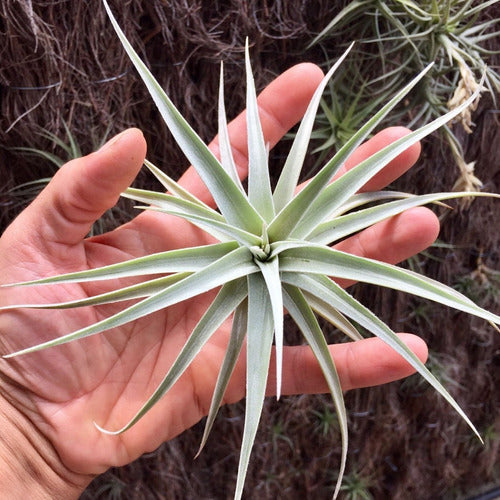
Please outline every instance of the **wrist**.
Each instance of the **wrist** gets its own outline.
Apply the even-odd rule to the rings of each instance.
[[[20,411],[5,398],[1,390],[0,395],[0,427],[1,431],[0,448],[0,490],[4,499],[13,500],[29,498],[34,500],[51,499],[77,499],[92,479],[92,476],[83,476],[69,470],[61,461],[55,449],[49,441],[30,420],[24,412]]]

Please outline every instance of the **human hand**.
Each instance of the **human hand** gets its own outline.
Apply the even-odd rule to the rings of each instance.
[[[42,476],[41,486],[54,497],[77,495],[96,474],[131,461],[195,424],[207,413],[231,326],[228,321],[211,339],[177,383],[149,413],[131,429],[117,437],[103,434],[93,425],[94,421],[107,428],[119,428],[131,417],[161,381],[190,332],[214,297],[208,293],[106,333],[46,350],[0,362],[0,409],[6,428],[12,428],[12,441],[7,448],[0,445],[0,457],[12,461],[12,470],[22,471],[19,457]],[[134,129],[124,132],[100,151],[65,164],[38,198],[12,223],[0,239],[0,282],[9,283],[106,265],[155,252],[212,242],[205,233],[181,219],[147,211],[116,230],[95,238],[84,238],[91,226],[131,183],[141,167],[147,149],[141,133]],[[394,264],[426,248],[437,237],[438,221],[426,208],[418,208],[376,225],[336,246],[342,250]],[[0,314],[0,352],[5,354],[70,332],[113,313],[114,305],[66,311],[13,310]],[[322,75],[317,67],[307,64],[294,67],[274,81],[258,98],[266,141],[273,145],[300,119]],[[377,338],[330,346],[344,390],[380,384],[409,375],[414,370],[398,355]],[[328,390],[314,356],[307,346],[284,347],[282,394],[324,392]],[[0,304],[48,302],[81,298],[100,292],[109,285],[87,283],[0,290]],[[380,189],[411,167],[420,153],[418,144],[399,156],[365,186],[366,190]],[[348,169],[407,132],[402,128],[391,128],[380,133],[352,154],[344,169]],[[243,176],[246,168],[246,133],[244,115],[237,117],[229,127],[236,161]],[[235,402],[245,396],[245,355],[239,360],[225,396],[225,403]],[[189,169],[179,182],[209,204],[209,195],[193,169]],[[423,361],[427,353],[423,340],[407,334],[402,338]],[[276,386],[272,371],[268,383],[270,396]],[[0,484],[5,477],[0,465]],[[211,147],[217,152],[216,140]]]

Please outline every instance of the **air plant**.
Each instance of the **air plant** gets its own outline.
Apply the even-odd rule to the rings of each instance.
[[[40,128],[35,134],[41,137],[48,140],[62,151],[62,156],[46,150],[32,147],[15,147],[11,149],[27,156],[34,156],[46,161],[54,172],[61,167],[67,162],[82,156],[82,152],[80,146],[71,131],[67,123],[63,120],[63,124],[66,134],[67,142],[56,135],[47,130]],[[17,185],[8,190],[8,195],[15,200],[14,207],[16,208],[25,206],[33,200],[46,186],[50,181],[52,177],[44,177]],[[118,205],[107,211],[107,215],[95,223],[89,232],[89,236],[93,236],[105,232],[105,228],[110,226],[108,219],[116,225],[116,217],[124,215]],[[108,127],[102,137],[97,142],[93,137],[94,149],[98,149],[103,146],[112,127]]]
[[[140,208],[162,212],[183,218],[211,235],[214,244],[162,252],[91,270],[65,274],[17,284],[21,286],[78,282],[153,275],[162,276],[85,299],[51,304],[22,304],[6,307],[61,309],[140,299],[112,316],[58,338],[4,356],[18,356],[104,332],[213,289],[218,289],[218,293],[192,332],[160,384],[131,420],[118,429],[98,429],[109,434],[125,433],[173,386],[212,335],[229,316],[233,315],[231,335],[215,387],[200,450],[205,444],[246,337],[247,385],[245,419],[235,496],[240,499],[263,405],[273,343],[276,351],[276,394],[280,396],[284,337],[283,318],[284,308],[295,322],[318,360],[331,393],[337,413],[342,445],[341,465],[334,496],[338,494],[345,468],[348,440],[346,410],[338,375],[316,315],[322,316],[354,341],[362,338],[354,323],[382,339],[418,371],[456,410],[478,436],[473,424],[443,386],[387,325],[336,283],[335,279],[355,280],[411,293],[480,317],[493,324],[500,324],[500,317],[476,305],[468,298],[443,284],[402,268],[335,250],[330,244],[412,207],[471,195],[467,192],[415,195],[391,191],[358,194],[358,190],[389,162],[410,146],[458,116],[477,96],[477,91],[453,110],[389,145],[334,181],[335,174],[354,150],[429,71],[428,66],[365,122],[300,192],[297,187],[322,93],[335,71],[347,56],[348,49],[323,79],[311,100],[274,190],[271,186],[268,165],[268,150],[263,138],[250,62],[248,41],[245,50],[247,97],[247,124],[249,157],[248,188],[244,188],[237,175],[228,134],[224,103],[224,87],[222,65],[219,100],[219,133],[221,156],[220,162],[184,119],[127,40],[105,2],[110,19],[126,51],[147,87],[165,122],[184,153],[212,194],[219,210],[212,209],[183,188],[165,173],[148,161],[144,164],[166,189],[167,193],[129,188],[122,195],[143,204]],[[495,194],[475,193],[476,196],[500,196]]]
[[[328,149],[332,143],[343,144],[359,121],[363,119],[373,105],[374,98],[386,100],[394,87],[402,86],[410,77],[431,62],[436,62],[427,77],[397,111],[391,115],[390,123],[399,123],[410,116],[410,127],[427,121],[460,104],[475,91],[489,91],[494,101],[500,89],[500,76],[493,66],[488,66],[489,58],[497,52],[488,49],[487,42],[498,36],[498,12],[493,9],[498,0],[479,1],[469,0],[425,0],[418,2],[411,0],[355,0],[348,3],[311,42],[310,46],[320,43],[327,52],[336,39],[357,39],[357,47],[345,72],[336,78],[334,92],[328,91],[323,105],[325,109],[320,117],[324,125],[316,135],[324,142],[318,147],[322,150]],[[479,191],[483,183],[474,175],[474,162],[466,162],[457,136],[450,125],[445,125],[440,132],[448,144],[460,173],[453,190]],[[454,118],[467,133],[472,133],[474,126],[471,115],[477,106],[478,99]],[[357,102],[356,112],[339,114],[339,103]],[[478,82],[483,73],[483,82]]]

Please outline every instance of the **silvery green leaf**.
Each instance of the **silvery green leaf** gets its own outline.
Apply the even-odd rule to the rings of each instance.
[[[296,134],[274,191],[273,196],[276,211],[279,212],[294,196],[309,143],[318,107],[326,85],[350,51],[353,45],[353,42],[336,62],[321,81],[314,94],[310,102]]]
[[[235,500],[241,499],[245,479],[251,452],[255,438],[264,402],[273,338],[273,323],[272,312],[264,279],[260,274],[248,275],[248,313],[247,336],[247,362],[246,385],[246,406],[244,428],[238,471],[235,495]]]
[[[483,196],[496,197],[500,198],[500,195],[476,192],[451,192],[447,193],[439,193],[408,197],[404,199],[390,202],[377,206],[353,212],[319,224],[306,238],[309,241],[322,244],[327,244],[336,241],[386,219],[399,214],[408,209],[443,200],[475,196],[479,197]]]
[[[483,2],[469,9],[464,6],[463,5],[462,9],[455,13],[454,17],[449,22],[455,22],[455,21],[459,22],[464,17],[469,17],[485,9],[494,4],[498,3],[498,0],[488,0]],[[466,6],[468,3],[469,5],[473,2],[466,2]],[[466,8],[467,12],[463,12]]]
[[[224,99],[224,76],[223,63],[221,60],[220,74],[219,95],[218,118],[218,140],[221,160],[221,164],[228,173],[233,181],[244,194],[245,192],[238,174],[231,147],[229,136]]]
[[[204,203],[185,189],[164,172],[149,161],[145,158],[144,164],[148,169],[167,190],[176,196],[182,199],[192,203],[197,204],[208,209],[210,208]]]
[[[355,327],[347,318],[328,302],[322,300],[317,297],[312,295],[305,291],[302,291],[309,305],[317,314],[325,319],[336,328],[354,341],[362,340],[364,338]]]
[[[248,200],[267,223],[273,218],[275,212],[270,181],[268,163],[268,154],[259,117],[259,111],[254,81],[251,68],[248,44],[247,38],[245,48],[246,84],[247,85],[246,104],[247,133],[248,137]]]
[[[156,403],[182,374],[212,334],[233,311],[235,315],[228,346],[215,388],[201,448],[206,441],[247,334],[247,407],[235,498],[240,499],[264,400],[274,333],[276,348],[277,392],[279,397],[281,380],[283,341],[283,304],[287,307],[319,361],[336,404],[342,435],[342,464],[335,495],[338,491],[345,464],[347,441],[347,419],[340,385],[333,361],[313,311],[322,316],[355,340],[362,337],[348,318],[377,335],[416,368],[450,403],[467,422],[472,425],[456,403],[391,329],[325,275],[385,286],[415,294],[499,324],[500,317],[486,311],[458,292],[438,282],[404,269],[330,249],[324,245],[417,205],[466,194],[442,193],[417,197],[398,192],[356,193],[380,170],[405,149],[460,113],[475,97],[442,117],[388,146],[331,183],[350,155],[424,76],[431,66],[426,68],[361,127],[313,179],[294,197],[322,91],[335,68],[323,80],[312,99],[284,167],[274,195],[271,191],[268,167],[268,147],[263,136],[247,43],[245,48],[247,85],[247,124],[249,159],[249,196],[245,194],[233,159],[225,111],[222,65],[219,94],[219,130],[220,162],[181,115],[126,39],[104,0],[112,24],[174,137],[213,197],[221,213],[212,209],[146,160],[146,166],[170,193],[166,194],[129,189],[123,195],[149,205],[148,210],[158,210],[183,218],[223,241],[229,237],[231,242],[159,253],[94,270],[84,271],[28,282],[32,284],[54,284],[171,273],[176,273],[84,299],[52,304],[25,306],[59,308],[93,305],[135,299],[141,300],[104,320],[56,339],[10,354],[19,355],[98,333],[123,325],[217,287],[223,287],[188,339],[165,378],[131,421],[117,433],[129,428]],[[333,22],[345,25],[367,1],[353,1]],[[422,20],[429,15],[412,0],[400,0],[408,10]],[[415,36],[397,19],[395,25],[406,43],[412,44]],[[384,97],[379,96],[361,110],[361,118],[368,116]],[[451,33],[445,36],[447,46],[466,57]],[[356,98],[347,111],[348,119],[358,112],[358,103]],[[385,93],[398,76],[394,71],[384,86]],[[78,147],[71,138],[66,151],[74,153]],[[389,200],[398,200],[369,208],[363,205]],[[381,8],[386,15],[393,15],[386,2]],[[462,10],[471,9],[472,1],[466,0]],[[477,31],[482,40],[491,35]]]
[[[283,271],[303,273],[305,269],[310,274],[321,274],[338,278],[363,282],[398,290],[437,302],[495,323],[500,325],[500,317],[474,304],[471,300],[447,286],[439,282],[393,265],[370,259],[349,254],[323,246],[314,246],[304,247],[289,249],[282,252],[280,258],[280,269]]]
[[[98,429],[107,434],[116,435],[126,431],[142,418],[166,393],[180,377],[212,335],[222,324],[238,305],[246,297],[246,285],[245,280],[238,279],[227,283],[223,286],[214,300],[193,330],[171,367],[161,382],[147,401],[125,426],[115,432],[103,428],[97,424]]]
[[[342,444],[341,463],[333,498],[337,497],[345,470],[347,456],[348,442],[347,417],[341,384],[338,375],[337,371],[326,341],[317,320],[302,293],[296,286],[284,285],[284,298],[285,306],[293,319],[303,334],[306,340],[318,361],[333,398],[338,418]]]
[[[495,28],[498,24],[498,19],[496,18],[480,23],[476,23],[470,27],[464,30],[463,33],[468,39],[474,35],[484,32],[490,28]],[[498,2],[498,0],[493,0],[493,2]],[[493,34],[497,34],[496,32]]]
[[[181,149],[209,190],[221,212],[225,217],[227,221],[256,234],[260,232],[262,225],[262,219],[220,164],[208,147],[190,126],[174,105],[134,50],[122,31],[112,13],[106,1],[103,0],[107,13],[122,44],[128,55],[142,79],[165,122]]]
[[[128,323],[175,304],[206,292],[225,283],[258,271],[258,267],[254,264],[251,252],[246,247],[240,247],[207,266],[165,289],[105,319],[79,330],[46,342],[10,354],[4,357],[11,357],[32,352],[51,347],[103,332]]]
[[[23,308],[50,309],[63,309],[99,305],[141,298],[150,296],[166,288],[190,275],[192,273],[177,273],[164,277],[158,278],[141,283],[121,288],[117,290],[81,299],[55,303],[27,304],[19,304],[0,307],[0,311],[12,309]]]
[[[432,65],[429,65],[406,86],[400,91],[353,135],[335,155],[285,207],[276,216],[269,226],[269,236],[274,241],[287,238],[298,228],[304,226],[303,217],[310,212],[310,207],[330,182],[338,170],[355,149],[366,139],[371,132],[384,118],[426,74]],[[320,223],[329,212],[324,211]],[[354,193],[350,193],[345,199],[349,198]]]
[[[415,195],[409,193],[396,191],[384,190],[382,191],[374,191],[358,193],[352,196],[334,213],[329,215],[328,219],[332,219],[349,212],[359,207],[370,203],[392,199],[398,199],[409,198]]]
[[[410,34],[407,30],[404,23],[398,19],[398,17],[389,7],[386,2],[379,2],[378,7],[385,18],[390,20],[390,23],[396,27],[399,32],[399,35],[413,48],[413,52],[417,59],[419,65],[423,64],[422,63],[419,47],[414,43]]]
[[[223,398],[235,366],[241,351],[246,334],[248,318],[247,319],[248,305],[246,299],[235,310],[230,337],[222,365],[219,372],[204,430],[204,433],[196,456],[198,456],[205,445],[214,422],[218,410],[222,404]]]
[[[256,263],[259,267],[267,287],[273,316],[274,331],[275,339],[276,363],[276,396],[278,400],[281,394],[282,374],[283,344],[283,300],[278,257],[275,257],[262,262],[256,259]]]
[[[15,283],[1,286],[18,286],[81,282],[112,279],[136,276],[177,272],[193,272],[203,269],[234,250],[239,246],[236,242],[232,241],[197,247],[188,248],[157,253],[98,268],[70,273],[19,283]]]
[[[450,121],[470,105],[478,97],[479,89],[475,93],[461,105],[416,130],[393,142],[357,165],[331,183],[308,204],[304,206],[304,214],[294,226],[293,230],[289,232],[288,236],[301,239],[306,235],[359,190],[368,181],[388,164],[392,160],[411,146]],[[322,172],[321,170],[317,175],[303,191],[298,195],[296,199],[309,187]],[[271,224],[269,231],[271,235]]]
[[[191,214],[181,211],[165,209],[153,206],[145,207],[140,206],[136,208],[161,212],[182,218],[201,228],[215,238],[224,241],[229,237],[229,241],[234,240],[247,247],[258,246],[262,245],[262,238],[252,233],[250,233],[235,226],[216,220],[192,213]]]
[[[310,43],[307,47],[308,49],[319,42],[322,38],[334,29],[337,25],[340,22],[347,18],[354,13],[355,15],[359,10],[359,8],[365,5],[367,6],[372,4],[374,0],[353,0],[347,4],[345,8],[340,11],[330,22]]]
[[[231,238],[228,234],[232,236],[236,233],[240,232],[249,236],[251,241],[259,241],[258,237],[237,228],[233,231],[230,231],[231,226],[226,223],[224,217],[220,214],[206,205],[199,203],[194,203],[183,198],[164,193],[132,188],[128,188],[120,196],[133,200],[147,203],[151,205],[147,207],[141,206],[135,206],[135,208],[142,209],[159,211],[168,214],[184,218],[208,233],[216,239],[222,242],[233,239],[242,240],[237,238]]]
[[[304,274],[300,275],[296,273],[283,273],[283,281],[295,285],[324,300],[329,302],[341,312],[355,321],[381,339],[399,354],[412,366],[436,389],[467,423],[478,437],[482,440],[475,427],[454,399],[411,350],[399,338],[387,325],[334,282],[325,276],[309,276]]]
[[[216,221],[225,222],[224,218],[221,214],[207,206],[187,200],[183,198],[164,193],[134,188],[127,188],[120,196],[132,200],[153,205],[165,209],[197,215],[212,219]]]
[[[310,243],[304,240],[285,240],[281,241],[278,241],[270,244],[271,253],[270,255],[274,257],[278,255],[282,252],[288,249],[300,247],[305,246],[310,246]]]

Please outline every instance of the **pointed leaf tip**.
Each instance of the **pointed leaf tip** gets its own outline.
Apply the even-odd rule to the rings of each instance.
[[[118,431],[113,431],[106,429],[102,427],[94,421],[93,422],[93,423],[97,430],[104,434],[114,436],[118,435],[124,431],[124,429],[116,430]]]

